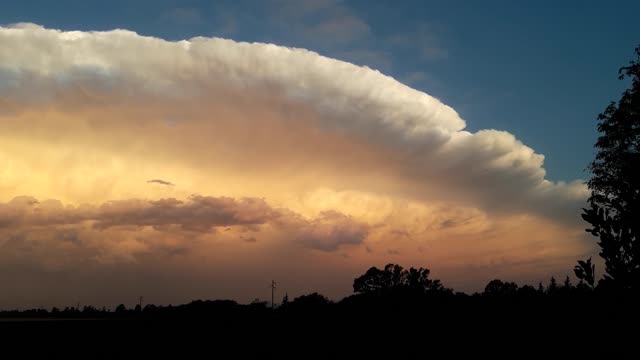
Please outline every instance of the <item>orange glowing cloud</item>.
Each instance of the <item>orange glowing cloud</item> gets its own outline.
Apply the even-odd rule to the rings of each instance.
[[[0,274],[0,285],[34,301],[50,295],[63,300],[72,287],[88,286],[84,296],[94,302],[107,302],[114,296],[89,285],[97,279],[115,294],[128,295],[141,286],[168,302],[190,297],[231,297],[253,300],[252,287],[275,276],[294,294],[309,290],[341,297],[349,292],[351,279],[368,267],[389,262],[429,267],[449,285],[472,291],[497,276],[530,282],[550,273],[566,274],[575,259],[593,251],[583,239],[578,213],[588,194],[582,182],[553,182],[545,179],[544,158],[507,132],[489,129],[471,133],[454,109],[377,71],[321,56],[306,50],[204,37],[172,42],[120,30],[105,32],[66,32],[25,24],[0,28],[0,219],[0,271],[19,272],[34,285],[60,278],[73,280],[53,290],[47,286],[24,288]],[[211,284],[207,291],[184,285],[186,278]],[[181,294],[179,298],[161,294],[164,285]]]

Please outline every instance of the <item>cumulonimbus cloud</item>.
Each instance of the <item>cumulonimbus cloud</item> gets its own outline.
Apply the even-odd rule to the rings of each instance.
[[[100,32],[62,31],[48,29],[32,24],[18,24],[0,28],[0,93],[7,102],[47,102],[70,88],[98,92],[125,93],[131,96],[151,96],[172,99],[214,96],[222,89],[243,93],[266,93],[311,109],[319,115],[312,118],[314,127],[392,153],[395,174],[411,183],[415,195],[444,189],[486,209],[531,212],[572,221],[578,220],[577,214],[587,195],[587,190],[580,181],[555,183],[545,179],[544,158],[505,131],[485,130],[472,133],[464,130],[465,122],[453,109],[433,97],[409,87],[377,71],[328,58],[307,50],[287,48],[270,44],[237,42],[225,39],[201,37],[175,42],[144,36],[125,30]]]
[[[321,287],[329,276],[344,279],[374,264],[386,264],[392,254],[399,262],[449,271],[443,278],[475,290],[500,274],[528,279],[570,269],[575,257],[594,252],[582,239],[579,212],[588,194],[582,182],[553,182],[545,179],[544,157],[507,132],[492,129],[470,132],[456,111],[432,96],[409,87],[377,71],[322,56],[307,50],[205,37],[173,42],[121,30],[101,32],[59,31],[28,23],[0,27],[0,269],[0,284],[22,300],[23,294],[34,293],[33,299],[50,299],[49,283],[68,283],[63,298],[92,283],[112,295],[122,294],[121,284],[145,268],[158,275],[155,287],[166,293],[166,277],[207,273],[221,283],[242,278],[261,285],[262,275],[284,279]],[[87,270],[99,278],[113,274],[115,262],[130,269],[111,279],[111,286],[83,277]],[[352,289],[349,280],[326,285],[336,295],[344,295]],[[240,288],[235,294],[251,300],[256,297],[251,287],[232,285],[217,290]],[[79,282],[61,281],[55,271],[65,269]],[[179,289],[187,282],[175,277],[171,289]],[[181,186],[167,186],[158,173]],[[30,270],[43,268],[42,272],[29,277]],[[38,284],[25,291],[20,284]],[[20,282],[12,275],[27,274]]]

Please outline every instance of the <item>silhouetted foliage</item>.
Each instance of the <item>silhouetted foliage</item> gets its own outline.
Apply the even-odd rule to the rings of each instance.
[[[557,293],[558,289],[558,286],[557,281],[553,275],[550,279],[549,284],[546,289],[546,293],[549,295],[552,295]]]
[[[266,309],[267,307],[271,307],[269,302],[260,300],[261,299],[255,298],[250,305],[251,306],[255,308]]]
[[[584,281],[593,288],[595,281],[595,265],[591,263],[591,257],[586,261],[579,260],[577,265],[574,268],[574,272],[576,276],[579,280]]]
[[[536,298],[539,293],[538,292],[533,286],[529,285],[525,285],[517,289],[517,295],[523,298],[526,298],[531,299]]]
[[[511,282],[504,282],[498,279],[496,279],[491,281],[485,286],[484,295],[493,296],[511,296],[515,295],[518,289],[518,284]]]
[[[316,311],[321,308],[328,306],[332,303],[327,297],[316,292],[309,294],[300,296],[296,298],[292,301],[287,303],[285,306],[284,302],[281,307],[285,308],[298,309],[305,309],[309,310],[314,309]]]
[[[605,262],[604,281],[613,283],[606,286],[624,290],[633,289],[638,290],[640,283],[640,245],[638,238],[640,225],[640,46],[635,49],[637,58],[619,70],[619,79],[631,78],[631,87],[623,92],[621,99],[617,103],[613,102],[598,117],[599,121],[597,129],[601,134],[595,145],[597,153],[589,168],[593,175],[587,183],[591,193],[589,200],[590,207],[583,210],[582,216],[592,227],[586,230],[599,238],[600,254]]]
[[[435,280],[429,279],[430,270],[426,268],[421,268],[417,269],[413,268],[406,270],[399,265],[395,264],[387,264],[382,271],[375,267],[370,268],[366,273],[354,280],[353,287],[355,293],[384,293],[401,290],[408,290],[421,293],[430,292],[440,292],[446,290],[439,280]]]

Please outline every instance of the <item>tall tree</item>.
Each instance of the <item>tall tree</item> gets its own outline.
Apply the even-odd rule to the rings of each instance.
[[[598,130],[601,134],[596,143],[597,154],[589,167],[593,177],[586,183],[592,192],[589,199],[590,207],[584,210],[583,217],[592,227],[586,230],[599,238],[600,254],[605,262],[605,282],[623,289],[638,289],[640,284],[640,246],[638,239],[640,227],[640,46],[635,49],[636,59],[619,70],[619,79],[631,78],[631,86],[623,94],[618,102],[611,102],[604,112],[598,116]]]

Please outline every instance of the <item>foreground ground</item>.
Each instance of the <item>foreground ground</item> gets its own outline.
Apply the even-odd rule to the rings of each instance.
[[[336,304],[310,300],[306,303],[286,306],[273,310],[261,304],[243,305],[222,301],[193,303],[178,307],[128,312],[90,317],[80,314],[74,317],[52,316],[8,317],[0,321],[3,343],[3,352],[25,358],[59,359],[184,358],[250,358],[267,357],[304,359],[353,357],[360,358],[487,358],[638,358],[638,312],[636,303],[630,299],[607,300],[581,299],[492,299],[449,296],[441,299],[408,299],[400,297],[374,298],[358,298]]]

